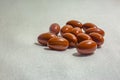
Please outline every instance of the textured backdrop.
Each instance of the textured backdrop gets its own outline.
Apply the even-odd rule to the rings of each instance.
[[[0,0],[0,80],[120,80],[120,27],[119,22],[120,24],[120,0]],[[72,55],[77,53],[76,49],[68,49],[65,51],[60,52],[58,51],[53,51],[44,49],[47,47],[43,47],[33,44],[37,42],[37,37],[40,33],[44,32],[48,32],[49,27],[51,23],[55,23],[56,22],[60,24],[61,26],[65,25],[66,21],[73,19],[80,20],[82,23],[89,22],[95,23],[96,25],[105,30],[106,34],[105,35],[105,42],[101,49],[97,49],[94,55],[83,57],[81,56],[79,57]]]

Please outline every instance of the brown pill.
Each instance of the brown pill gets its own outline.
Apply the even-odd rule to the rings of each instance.
[[[104,43],[104,39],[103,36],[98,33],[92,32],[94,33],[90,33],[89,35],[92,39],[94,41],[97,43],[98,48],[102,46],[101,45]]]
[[[75,47],[76,43],[77,43],[77,39],[75,35],[71,33],[64,33],[63,36],[65,38],[69,41],[69,47]]]
[[[69,44],[68,40],[64,39],[66,38],[59,37],[55,37],[53,38],[52,38],[48,41],[47,46],[51,49],[56,50],[60,50],[60,51],[64,50],[68,48]]]
[[[78,43],[83,41],[86,40],[92,40],[92,39],[88,34],[82,33],[80,33],[77,35]]]
[[[46,46],[49,39],[53,38],[54,37],[58,37],[54,34],[49,32],[45,33],[43,33],[38,36],[38,42],[42,45]]]
[[[79,21],[75,20],[71,20],[66,23],[66,24],[71,25],[74,27],[77,27],[82,28],[82,23]]]
[[[87,40],[83,41],[78,44],[77,45],[77,50],[79,54],[86,55],[94,53],[95,49],[96,51],[97,46],[96,42],[95,42],[91,40]]]
[[[63,35],[65,33],[70,33],[72,31],[73,27],[70,25],[66,25],[62,27],[61,30],[61,35]]]
[[[54,23],[50,25],[49,31],[52,33],[53,33],[57,35],[60,31],[60,25],[56,23]]]
[[[88,34],[94,32],[101,34],[103,37],[105,34],[105,33],[102,29],[98,28],[90,28],[86,30],[85,33]]]
[[[95,24],[91,23],[84,23],[82,26],[83,30],[85,31],[90,28],[97,28],[97,26]]]
[[[75,35],[76,36],[80,33],[84,33],[81,31],[83,30],[78,27],[76,27],[72,29],[71,33]]]

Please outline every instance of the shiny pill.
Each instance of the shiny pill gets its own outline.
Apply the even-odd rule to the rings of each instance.
[[[63,34],[63,37],[69,41],[69,47],[75,47],[77,43],[77,39],[76,36],[71,33],[67,33]]]
[[[45,33],[43,33],[38,36],[38,39],[37,37],[38,43],[40,43],[42,45],[46,46],[49,39],[50,39],[54,37],[58,37],[54,34],[49,32]]]
[[[79,43],[85,40],[92,40],[92,38],[87,34],[83,33],[79,33],[77,36],[78,42]]]
[[[78,47],[76,47],[79,54],[86,55],[94,53],[95,49],[96,51],[97,46],[96,42],[95,42],[91,40],[86,40],[81,42],[76,46]]]
[[[53,38],[52,38],[48,41],[47,46],[51,49],[60,51],[65,50],[69,47],[69,43],[68,40],[64,39],[66,38],[59,37],[55,37]]]
[[[60,31],[60,25],[56,23],[54,23],[50,25],[49,31],[52,33],[53,33],[57,35]]]
[[[83,33],[82,29],[78,28],[80,27],[76,27],[72,29],[71,33],[75,35],[76,37],[79,33]]]
[[[85,31],[90,28],[97,28],[97,26],[95,24],[91,23],[84,23],[82,26],[83,30]]]
[[[60,33],[61,31],[61,35],[63,35],[65,33],[70,33],[72,31],[73,27],[70,25],[66,25],[62,27]]]
[[[105,33],[102,29],[98,28],[90,28],[86,30],[85,33],[87,34],[91,34],[89,33],[95,32],[101,34],[103,37],[105,34]]]
[[[98,48],[102,46],[101,45],[104,43],[104,39],[103,36],[98,33],[92,32],[94,33],[90,33],[89,35],[92,39],[94,41],[97,43]]]
[[[71,20],[66,23],[66,24],[70,25],[74,27],[77,27],[82,28],[82,23],[80,21],[76,20]]]

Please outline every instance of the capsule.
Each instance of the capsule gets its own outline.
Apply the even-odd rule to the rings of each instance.
[[[80,33],[84,33],[81,31],[83,30],[78,27],[76,27],[72,29],[71,33],[75,35],[76,36]]]
[[[79,21],[75,20],[71,20],[66,23],[66,24],[70,25],[74,27],[77,27],[82,28],[82,23]]]
[[[97,26],[95,24],[91,23],[84,23],[82,26],[83,30],[85,31],[90,28],[97,28]]]
[[[68,40],[64,39],[66,38],[58,37],[53,37],[55,38],[51,38],[48,42],[47,45],[50,49],[55,50],[61,51],[65,50],[69,47],[69,43]]]
[[[66,33],[62,36],[69,41],[69,47],[75,47],[77,43],[77,39],[76,36],[71,33]]]
[[[101,34],[103,37],[105,34],[105,33],[102,29],[98,28],[90,28],[88,29],[87,29],[85,33],[87,34],[91,34],[89,33],[95,32]]]
[[[45,33],[43,33],[39,35],[37,39],[39,41],[37,42],[44,46],[48,46],[47,45],[48,40],[54,37],[58,37],[54,34],[49,32]]]
[[[72,31],[73,27],[70,25],[66,25],[62,27],[60,33],[61,31],[61,35],[63,35],[65,33],[70,33]]]
[[[94,41],[97,43],[97,47],[100,48],[101,46],[102,44],[103,46],[104,40],[103,36],[98,33],[92,32],[94,33],[90,33],[89,35],[92,39]]]
[[[78,46],[76,48],[79,54],[86,55],[93,54],[97,47],[97,46],[96,42],[95,42],[91,40],[87,40],[83,41],[76,45]]]
[[[92,38],[87,34],[83,33],[79,33],[77,36],[78,42],[79,43],[85,40],[92,40]]]
[[[54,23],[50,25],[49,31],[52,33],[53,33],[57,35],[60,31],[60,25],[56,23]]]

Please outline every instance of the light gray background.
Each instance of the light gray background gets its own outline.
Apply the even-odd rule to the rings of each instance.
[[[120,80],[120,24],[120,0],[0,0],[0,80]],[[57,22],[58,23],[62,26],[66,23],[66,21],[73,19],[80,20],[82,23],[89,22],[95,23],[97,25],[101,28],[105,30],[106,33],[105,38],[105,42],[101,49],[97,49],[94,55],[83,57],[77,57],[72,55],[76,53],[77,53],[76,49],[67,49],[66,51],[58,52],[60,51],[55,51],[45,50],[45,47],[43,47],[33,44],[38,41],[37,40],[37,36],[42,33],[44,32],[48,32],[49,27],[51,23]]]

